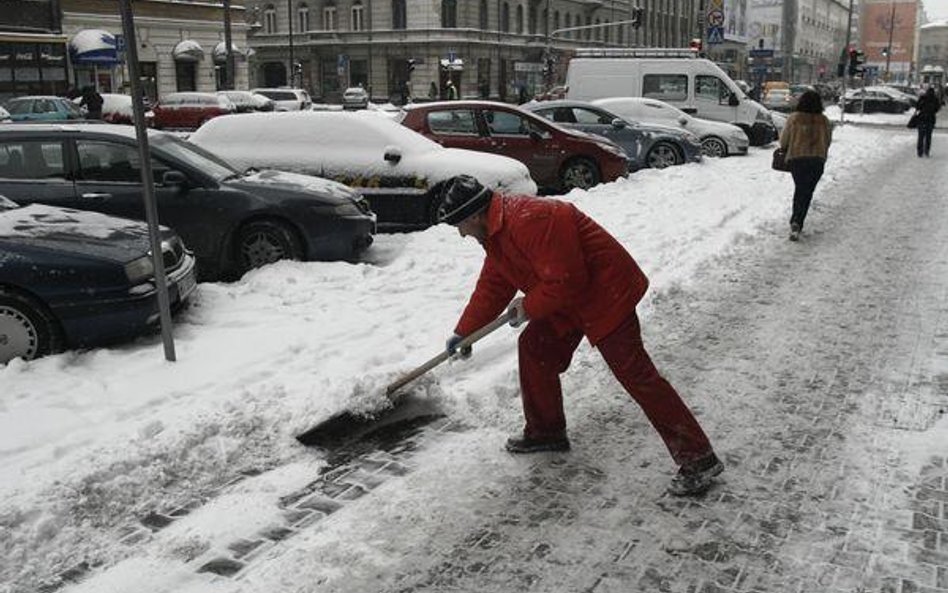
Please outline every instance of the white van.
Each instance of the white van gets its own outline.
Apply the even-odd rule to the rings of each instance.
[[[612,97],[643,97],[664,101],[691,115],[705,119],[731,123],[743,129],[754,146],[764,145],[776,139],[777,133],[769,110],[749,98],[723,70],[710,60],[697,57],[696,51],[688,49],[631,49],[578,49],[568,65],[566,82],[568,99],[588,101]]]

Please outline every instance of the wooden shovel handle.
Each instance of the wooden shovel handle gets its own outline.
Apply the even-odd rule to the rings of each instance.
[[[452,357],[445,351],[443,351],[416,368],[401,377],[386,388],[386,395],[390,396],[404,386],[442,363]],[[471,346],[476,342],[509,322],[511,318],[510,313],[506,313],[462,339],[457,346],[458,350]]]

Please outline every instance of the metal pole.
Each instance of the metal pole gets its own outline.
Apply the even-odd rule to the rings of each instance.
[[[288,31],[289,53],[289,79],[291,88],[296,88],[295,81],[294,49],[293,40],[293,27],[292,4],[292,0],[287,0],[288,20]]]
[[[135,35],[134,19],[130,0],[119,0],[124,36],[126,40],[126,56],[131,88],[131,100],[138,147],[146,217],[149,230],[152,261],[154,265],[161,329],[166,361],[176,361],[172,330],[172,324],[166,274],[163,260],[156,202],[144,110],[137,50],[138,46]]]
[[[851,41],[851,37],[853,10],[853,0],[849,0],[848,18],[846,32],[846,41],[842,52],[844,68],[843,71],[843,79],[841,99],[840,118],[840,124],[845,123],[845,97],[847,88],[849,51]]]
[[[890,65],[892,50],[893,35],[895,24],[895,2],[893,0],[891,4],[891,11],[889,25],[889,32],[887,49],[886,54],[886,64],[884,80],[888,83],[890,74]]]
[[[224,89],[231,90],[235,88],[235,69],[232,42],[232,29],[230,9],[231,7],[231,0],[223,0],[224,23],[225,47],[226,51],[225,58],[225,72],[223,84]]]

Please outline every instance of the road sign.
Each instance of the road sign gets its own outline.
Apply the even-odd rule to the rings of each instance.
[[[749,52],[749,56],[753,58],[774,58],[775,49],[750,49]]]
[[[721,10],[712,10],[708,12],[708,22],[709,26],[714,27],[723,27],[725,20],[724,12]]]
[[[114,36],[116,43],[116,50],[119,52],[126,52],[126,45],[125,36],[122,34],[117,34]]]
[[[724,31],[723,27],[719,26],[712,26],[708,27],[707,34],[707,41],[709,45],[714,44],[720,44],[724,42]]]

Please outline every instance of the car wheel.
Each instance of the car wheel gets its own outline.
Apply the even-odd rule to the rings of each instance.
[[[728,155],[726,143],[720,138],[712,136],[702,139],[701,144],[702,152],[705,156],[712,157],[724,157]]]
[[[670,166],[679,165],[683,163],[683,159],[676,147],[666,142],[658,142],[649,151],[646,158],[649,168],[661,169]]]
[[[302,260],[303,256],[302,246],[293,229],[284,223],[267,220],[259,220],[245,225],[239,232],[237,247],[239,264],[242,272],[284,259]]]
[[[433,187],[429,192],[430,198],[428,209],[429,224],[433,226],[439,224],[439,211],[443,202],[445,186],[444,184],[440,184]]]
[[[15,358],[20,357],[29,360],[48,354],[63,350],[63,337],[57,321],[50,311],[40,302],[19,293],[0,288],[0,363],[5,363]]]
[[[560,175],[560,183],[563,190],[567,192],[575,188],[580,189],[588,189],[598,184],[600,180],[600,175],[595,163],[588,159],[584,158],[575,158],[568,162],[563,168]]]

